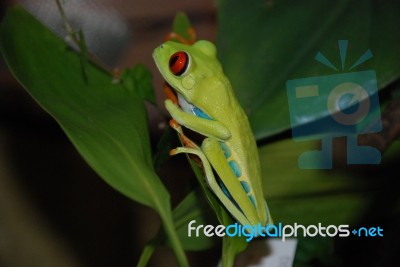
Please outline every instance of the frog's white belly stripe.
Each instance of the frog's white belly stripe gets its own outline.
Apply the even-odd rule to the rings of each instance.
[[[205,113],[200,109],[197,107],[186,101],[182,95],[178,93],[178,100],[179,104],[183,111],[184,111],[187,113],[189,113],[202,118],[212,120],[212,118]]]

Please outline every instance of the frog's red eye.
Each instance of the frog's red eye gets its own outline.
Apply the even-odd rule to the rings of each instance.
[[[173,54],[170,58],[169,63],[169,67],[172,73],[177,76],[181,76],[187,69],[189,64],[189,57],[185,52],[181,51]]]

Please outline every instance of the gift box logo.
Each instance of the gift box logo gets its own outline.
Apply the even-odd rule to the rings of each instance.
[[[356,137],[361,134],[379,132],[382,128],[376,74],[374,70],[354,71],[352,70],[372,57],[372,52],[368,50],[349,68],[349,72],[345,72],[329,75],[290,80],[286,83],[293,139],[297,141],[321,139],[321,150],[305,152],[299,156],[299,169],[332,169],[332,137],[347,136],[347,164],[379,164],[381,160],[381,152],[375,148],[368,146],[358,146]],[[348,40],[339,40],[339,46],[342,71],[345,71],[345,63]],[[318,52],[315,59],[330,68],[339,71],[322,53]],[[322,118],[316,120],[316,114]]]

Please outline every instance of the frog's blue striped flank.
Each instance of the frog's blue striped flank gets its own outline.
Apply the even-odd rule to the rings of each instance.
[[[233,159],[230,147],[229,147],[228,143],[224,142],[220,142],[220,145],[223,152],[228,162],[228,164],[237,178],[238,178],[243,188],[250,200],[257,209],[256,202],[251,188],[246,178],[242,176],[241,168],[235,159]],[[236,205],[236,203],[232,198],[229,192],[228,193],[226,188],[222,189],[226,196]]]

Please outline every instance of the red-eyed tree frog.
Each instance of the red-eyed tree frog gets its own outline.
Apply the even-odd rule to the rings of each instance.
[[[185,153],[197,155],[201,161],[206,181],[210,189],[218,198],[230,213],[241,225],[260,225],[265,226],[272,223],[268,208],[263,195],[259,159],[257,147],[247,116],[235,97],[230,82],[224,74],[221,65],[216,56],[216,47],[209,41],[200,40],[191,45],[168,41],[159,46],[154,50],[153,57],[160,72],[164,78],[177,94],[177,98],[165,99],[165,107],[172,117],[171,126],[178,131],[184,142],[185,147],[179,147],[171,151],[171,154]],[[205,137],[200,146],[196,144],[184,135],[180,125],[199,133]]]

